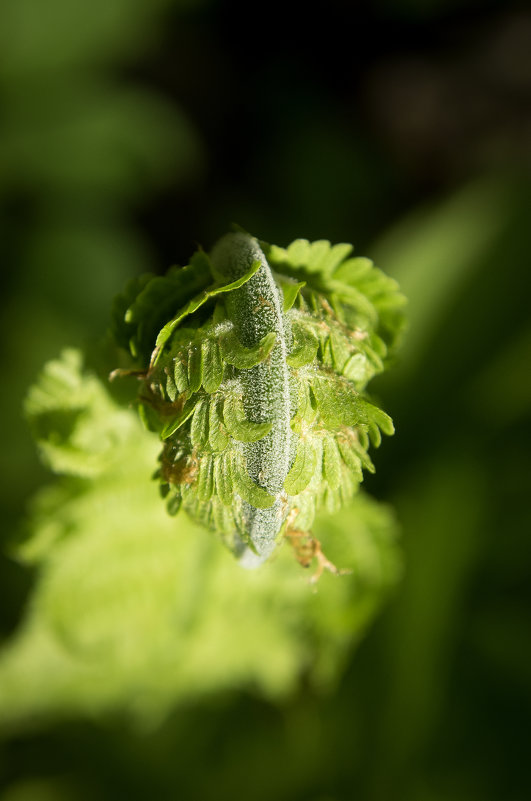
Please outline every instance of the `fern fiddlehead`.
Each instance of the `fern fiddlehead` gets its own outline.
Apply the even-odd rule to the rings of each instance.
[[[208,255],[199,250],[186,268],[172,268],[164,278],[143,277],[132,283],[115,304],[113,322],[115,337],[144,367],[138,405],[146,425],[160,434],[163,445],[157,477],[171,514],[183,508],[195,519],[216,532],[246,567],[258,565],[269,557],[284,534],[303,536],[309,532],[317,508],[337,509],[353,495],[362,479],[362,470],[374,470],[367,448],[380,445],[381,433],[393,434],[392,420],[363,394],[370,378],[383,370],[402,330],[404,299],[395,283],[364,258],[351,258],[351,245],[297,240],[286,249],[262,243],[243,231],[225,235]]]
[[[271,495],[274,500],[271,506],[260,508],[245,500],[242,505],[242,522],[260,560],[267,557],[273,550],[283,516],[284,494],[284,483],[290,468],[292,445],[291,418],[292,414],[290,369],[287,362],[292,340],[289,320],[283,310],[283,301],[264,254],[257,242],[244,233],[227,234],[212,251],[213,268],[233,279],[245,274],[253,263],[260,262],[260,268],[244,285],[227,296],[226,305],[227,313],[233,324],[235,337],[246,348],[255,348],[268,337],[273,344],[268,356],[254,366],[239,372],[245,417],[256,424],[270,424],[270,430],[256,442],[242,443],[241,454],[246,469],[253,482]],[[249,553],[246,561],[255,561]]]

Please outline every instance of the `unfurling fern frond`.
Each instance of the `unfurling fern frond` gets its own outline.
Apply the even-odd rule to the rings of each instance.
[[[254,566],[268,558],[284,535],[307,534],[319,507],[334,512],[352,497],[362,480],[362,470],[374,470],[368,451],[370,445],[379,446],[382,434],[393,434],[392,420],[363,394],[370,378],[383,371],[402,331],[404,299],[395,282],[363,258],[351,258],[352,245],[297,240],[286,249],[263,243],[244,232],[226,234],[208,255],[199,250],[186,268],[172,268],[165,278],[141,279],[115,302],[113,327],[118,344],[127,346],[143,371],[138,407],[147,426],[159,432],[163,445],[157,477],[171,514],[182,509],[219,535],[245,566]]]

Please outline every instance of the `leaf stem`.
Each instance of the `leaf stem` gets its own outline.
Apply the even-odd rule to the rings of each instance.
[[[248,348],[256,347],[266,335],[272,333],[276,335],[275,344],[267,359],[240,374],[243,404],[247,418],[256,423],[272,423],[271,432],[256,442],[240,443],[248,473],[254,482],[276,498],[271,507],[262,510],[243,500],[243,518],[246,531],[256,552],[249,548],[242,553],[241,561],[244,566],[254,567],[265,561],[274,549],[284,515],[286,496],[283,485],[290,468],[293,454],[292,435],[290,424],[292,414],[290,383],[290,370],[287,361],[291,345],[291,328],[283,309],[283,296],[275,281],[265,256],[256,239],[245,233],[232,233],[222,237],[211,254],[214,269],[233,281],[247,272],[253,263],[260,262],[259,270],[243,285],[226,296],[226,304],[229,317],[233,322],[235,332],[242,345]]]

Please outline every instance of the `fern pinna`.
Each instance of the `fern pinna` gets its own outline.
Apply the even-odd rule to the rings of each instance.
[[[352,258],[352,245],[298,239],[285,249],[259,241],[243,231],[226,234],[208,254],[199,250],[185,267],[172,267],[164,277],[143,276],[131,283],[114,305],[113,326],[117,343],[128,349],[138,364],[141,383],[138,408],[147,427],[158,432],[163,442],[157,477],[171,515],[181,509],[218,534],[246,567],[257,566],[268,558],[284,535],[292,539],[301,562],[318,552],[309,532],[317,509],[336,510],[356,493],[364,470],[374,471],[368,448],[380,445],[381,435],[394,433],[391,418],[366,398],[365,389],[372,376],[383,371],[402,331],[404,300],[395,281],[385,275],[366,258]]]

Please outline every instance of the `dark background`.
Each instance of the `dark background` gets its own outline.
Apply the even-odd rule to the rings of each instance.
[[[6,548],[1,564],[1,633],[8,639],[21,617],[34,577],[7,555],[32,491],[45,480],[20,411],[24,393],[44,361],[67,345],[86,345],[105,331],[112,297],[128,278],[144,270],[163,271],[170,263],[185,263],[198,242],[208,248],[233,220],[264,239],[283,245],[299,236],[350,242],[400,281],[410,300],[411,325],[400,363],[376,387],[397,424],[397,434],[378,454],[378,473],[367,482],[368,491],[395,504],[402,528],[406,570],[402,584],[356,653],[334,695],[322,699],[303,687],[285,706],[274,706],[245,692],[189,703],[149,736],[135,731],[119,718],[75,721],[4,736],[0,759],[1,801],[69,801],[73,799],[277,798],[292,801],[341,801],[352,798],[404,801],[522,801],[529,798],[529,714],[531,710],[529,449],[531,385],[530,250],[531,17],[522,3],[423,0],[381,0],[368,4],[329,2],[315,9],[275,2],[262,6],[209,0],[115,0],[71,1],[4,0],[0,5],[0,230],[2,258],[2,495]]]

